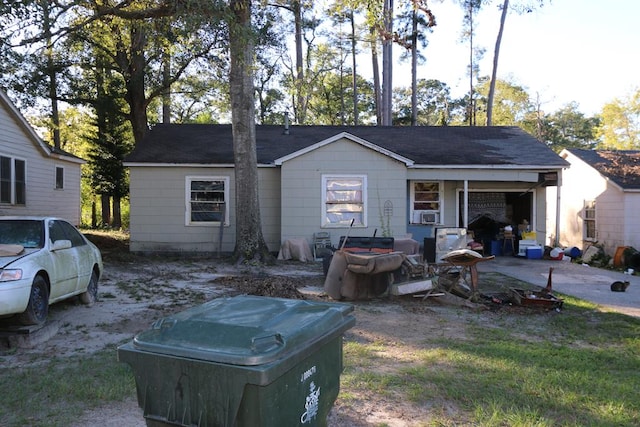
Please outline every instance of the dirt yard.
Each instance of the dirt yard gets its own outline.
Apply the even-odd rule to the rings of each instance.
[[[91,353],[106,348],[113,348],[115,357],[116,347],[147,328],[155,320],[217,297],[241,294],[251,294],[292,298],[327,299],[321,292],[324,280],[321,263],[280,262],[275,266],[257,269],[246,267],[238,268],[217,259],[162,259],[146,257],[114,257],[107,254],[104,273],[99,288],[100,301],[90,308],[74,300],[51,306],[50,320],[44,329],[34,334],[34,340],[15,343],[21,348],[2,354],[2,363],[6,366],[36,365],[52,356],[74,356]],[[454,337],[464,333],[471,323],[491,322],[492,313],[479,317],[477,309],[452,305],[439,298],[422,299],[408,296],[355,303],[356,326],[346,333],[345,340],[385,343],[385,359],[411,364],[411,348],[420,348],[431,335]],[[351,396],[349,404],[345,404],[338,398],[329,420],[329,426],[369,426],[373,425],[410,426],[417,420],[424,422],[429,419],[428,408],[418,408],[398,402],[391,404],[383,395]],[[117,405],[106,405],[78,420],[77,426],[144,426],[145,422],[135,400]],[[386,369],[382,365],[370,369]]]

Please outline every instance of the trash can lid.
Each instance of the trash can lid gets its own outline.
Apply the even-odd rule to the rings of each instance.
[[[220,298],[171,316],[163,318],[153,323],[151,328],[136,335],[133,341],[134,348],[144,351],[236,365],[253,366],[271,362],[310,345],[328,335],[335,336],[354,326],[353,306],[349,304],[311,301],[243,295],[229,298]]]

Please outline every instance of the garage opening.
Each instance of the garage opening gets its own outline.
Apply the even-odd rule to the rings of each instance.
[[[532,224],[533,206],[533,191],[520,191],[486,192],[468,192],[468,230],[473,231],[476,239],[481,240],[486,246],[490,245],[491,240],[495,240],[501,229],[510,224],[514,229],[525,220]],[[459,192],[458,210],[459,214],[458,223],[464,225],[464,192]]]

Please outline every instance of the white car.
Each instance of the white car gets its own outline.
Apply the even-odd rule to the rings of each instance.
[[[98,298],[98,281],[104,269],[100,250],[68,222],[60,218],[44,217],[18,217],[0,216],[0,317],[16,316],[16,320],[23,325],[37,325],[46,321],[50,304],[78,295],[84,304],[93,304]]]

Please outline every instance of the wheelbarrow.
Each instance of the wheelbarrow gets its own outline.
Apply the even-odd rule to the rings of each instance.
[[[447,253],[441,258],[450,266],[459,268],[459,277],[470,287],[471,293],[471,299],[477,298],[478,293],[478,277],[477,264],[481,262],[492,260],[495,256],[484,257],[477,252],[467,249],[459,249]]]

